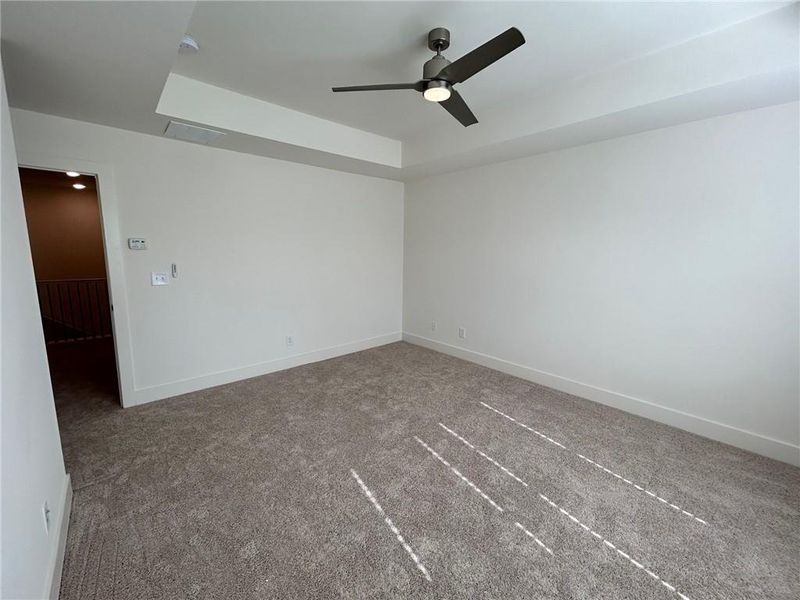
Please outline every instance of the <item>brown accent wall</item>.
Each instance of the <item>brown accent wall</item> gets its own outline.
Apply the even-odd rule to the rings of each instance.
[[[20,173],[25,211],[31,246],[35,274],[37,281],[94,278],[105,278],[106,274],[100,214],[94,177],[85,176],[70,178],[64,173],[21,168]],[[71,185],[77,181],[88,186],[83,190],[75,190]]]

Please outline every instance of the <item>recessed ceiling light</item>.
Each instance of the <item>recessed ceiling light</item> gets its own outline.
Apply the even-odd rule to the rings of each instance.
[[[66,174],[69,177],[76,177],[80,176],[80,173],[76,171],[67,171]]]
[[[78,190],[82,190],[86,188],[86,187],[84,184],[80,183],[74,183],[72,187]]]

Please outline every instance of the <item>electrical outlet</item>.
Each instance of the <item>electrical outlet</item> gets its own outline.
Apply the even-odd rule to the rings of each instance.
[[[291,335],[287,335],[285,339],[286,347],[290,348],[294,346],[294,337]]]
[[[151,272],[151,286],[163,286],[169,284],[169,277],[168,273],[162,272]]]
[[[437,329],[437,323],[435,320],[431,322],[431,331],[436,331]]]
[[[44,520],[45,532],[49,534],[50,526],[50,520],[51,512],[47,501],[45,501],[42,508]]]
[[[459,327],[458,330],[458,337],[461,339],[466,339],[466,329],[463,327]]]

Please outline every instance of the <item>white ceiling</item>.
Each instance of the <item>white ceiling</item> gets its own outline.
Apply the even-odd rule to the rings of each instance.
[[[697,2],[325,2],[200,2],[195,10],[188,30],[201,46],[200,54],[178,57],[173,72],[290,108],[400,140],[413,138],[426,129],[436,128],[446,133],[462,127],[442,109],[425,101],[414,91],[331,93],[331,86],[415,81],[421,77],[423,63],[433,55],[425,46],[428,30],[442,25],[451,30],[451,48],[444,53],[451,61],[512,26],[521,29],[527,44],[458,87],[480,121],[487,109],[506,103],[519,103],[581,75],[588,74],[776,8],[777,3]]]
[[[0,4],[3,63],[11,106],[160,136],[170,116],[227,131],[218,147],[384,177],[405,179],[626,134],[685,121],[798,99],[798,4],[785,2],[240,2],[20,2],[3,0]],[[438,107],[410,91],[333,94],[330,86],[417,80],[430,53],[425,46],[426,32],[437,25],[451,29],[452,46],[445,54],[453,60],[513,25],[528,39],[525,45],[458,87],[481,122],[467,129]],[[186,31],[195,36],[202,50],[196,55],[177,55],[177,45]],[[398,160],[380,160],[378,150],[398,144]]]
[[[194,2],[18,2],[5,0],[0,4],[3,64],[10,105],[15,107],[150,133],[162,133],[166,119],[154,113],[160,94],[177,54],[177,45],[184,33],[194,8]]]

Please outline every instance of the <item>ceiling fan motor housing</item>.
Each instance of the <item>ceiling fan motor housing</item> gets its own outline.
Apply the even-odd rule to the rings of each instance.
[[[450,64],[450,61],[440,55],[438,55],[425,62],[423,69],[423,79],[435,79],[444,67]]]

